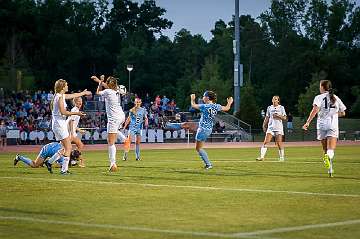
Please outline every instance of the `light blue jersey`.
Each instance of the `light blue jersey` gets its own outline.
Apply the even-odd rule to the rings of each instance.
[[[214,121],[215,117],[220,110],[221,112],[222,106],[219,104],[199,104],[199,109],[201,113],[201,119],[200,117],[199,127],[196,134],[195,139],[198,141],[206,141],[207,138],[211,135]]]
[[[40,157],[44,159],[46,159],[53,156],[56,153],[62,148],[62,145],[60,143],[56,142],[52,142],[52,143],[47,144],[43,146],[39,154]]]
[[[141,107],[135,111],[137,112],[135,113],[134,113],[130,111],[129,115],[130,117],[130,121],[129,130],[132,135],[140,135],[143,127],[143,124],[145,120],[147,113],[146,109]]]
[[[210,103],[212,104],[201,104],[199,105],[199,109],[201,113],[201,119],[200,117],[199,127],[206,130],[212,130],[214,122],[215,117],[220,110],[221,112],[222,106],[219,104],[214,104]]]

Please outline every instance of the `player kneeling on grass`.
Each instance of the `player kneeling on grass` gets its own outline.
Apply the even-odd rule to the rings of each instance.
[[[279,161],[284,161],[284,148],[282,140],[284,135],[283,126],[283,121],[287,119],[286,113],[284,107],[280,104],[280,100],[279,96],[273,96],[272,101],[272,105],[268,106],[265,118],[263,124],[263,129],[266,134],[263,144],[260,150],[260,156],[255,160],[263,161],[268,148],[266,146],[272,139],[272,137],[275,137],[275,142],[278,147],[279,151]]]
[[[79,132],[82,134],[86,133],[78,127],[80,116],[76,115],[72,115],[67,118],[67,123],[69,131],[70,137],[71,142],[75,144],[78,150],[78,151],[82,152],[84,145],[81,140],[77,136],[77,132]],[[74,106],[71,110],[71,112],[79,112],[83,104],[82,98],[81,97],[77,97],[73,99],[73,102]],[[80,157],[79,167],[85,167],[84,162],[84,158]]]
[[[40,152],[35,160],[32,160],[28,157],[17,154],[14,160],[14,165],[15,167],[18,163],[20,161],[33,168],[37,168],[43,165],[44,161],[47,160],[56,159],[56,162],[61,165],[65,162],[68,162],[63,159],[63,157],[59,157],[60,154],[61,156],[64,152],[64,148],[63,148],[61,143],[56,142],[52,142],[43,146],[40,151]],[[80,155],[80,152],[76,150],[73,150],[70,155],[70,162],[77,161]],[[49,172],[52,173],[52,167],[48,168]]]
[[[135,150],[135,156],[137,161],[141,160],[140,156],[140,152],[141,134],[143,127],[143,123],[146,129],[148,126],[148,122],[147,113],[145,108],[141,107],[142,102],[140,98],[136,98],[134,104],[136,105],[129,111],[129,115],[125,123],[124,128],[126,128],[129,124],[129,132],[128,137],[124,144],[125,148],[123,158],[124,161],[127,160],[130,147],[131,139],[132,137],[136,137]]]
[[[196,142],[196,149],[199,155],[205,164],[205,169],[211,169],[212,165],[208,158],[208,156],[206,152],[203,148],[204,143],[209,136],[211,135],[214,121],[215,117],[219,111],[226,111],[230,110],[231,104],[234,102],[232,97],[227,98],[227,106],[221,106],[220,104],[216,104],[216,94],[212,91],[206,91],[203,95],[203,100],[204,104],[195,104],[195,98],[196,98],[195,94],[191,94],[190,99],[191,97],[191,106],[192,108],[200,110],[201,116],[195,138]]]

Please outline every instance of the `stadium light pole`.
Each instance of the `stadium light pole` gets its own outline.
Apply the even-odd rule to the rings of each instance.
[[[129,73],[128,84],[129,93],[131,93],[131,86],[130,83],[131,85],[131,80],[130,75],[131,77],[131,72],[133,69],[133,65],[127,65],[127,69]]]
[[[235,32],[234,36],[235,40],[233,42],[234,62],[234,114],[239,110],[240,106],[240,86],[242,82],[240,81],[241,75],[240,55],[240,33],[239,12],[239,0],[235,0]]]

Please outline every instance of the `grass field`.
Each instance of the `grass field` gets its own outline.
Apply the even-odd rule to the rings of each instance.
[[[115,173],[107,173],[107,152],[86,152],[87,168],[72,168],[73,175],[62,176],[57,173],[50,175],[45,168],[33,169],[25,167],[21,162],[15,169],[12,165],[13,154],[0,154],[0,238],[150,238],[264,238],[268,239],[309,238],[325,239],[334,238],[360,238],[360,146],[341,146],[336,151],[335,178],[329,179],[320,159],[321,153],[320,147],[286,148],[287,160],[283,163],[277,162],[277,151],[273,148],[268,150],[268,160],[264,162],[254,162],[259,149],[207,149],[214,166],[213,170],[205,171],[194,150],[143,150],[142,155],[143,161],[135,161],[132,153],[129,161],[119,163],[119,171]],[[34,158],[36,154],[28,154]]]

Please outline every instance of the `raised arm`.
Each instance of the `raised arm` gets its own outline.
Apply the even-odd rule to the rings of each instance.
[[[319,107],[317,105],[313,105],[312,111],[310,113],[308,118],[306,122],[302,127],[304,130],[307,130],[311,122],[316,115],[319,111]]]
[[[84,96],[87,95],[91,95],[92,93],[86,89],[85,90],[79,93],[65,94],[63,95],[65,95],[65,99],[71,99]]]
[[[196,96],[194,95],[196,94],[192,94],[190,95],[191,101],[191,107],[195,109],[199,110],[199,105],[195,103]]]
[[[91,79],[98,83],[98,84],[102,83],[100,84],[106,89],[108,89],[109,88],[107,84],[103,81],[105,81],[105,77],[106,76],[102,75],[101,75],[99,80],[99,78],[95,76],[91,76]]]
[[[227,98],[227,105],[226,106],[222,106],[222,109],[220,110],[225,111],[229,111],[233,102],[233,98],[232,97],[228,97],[230,98]]]

